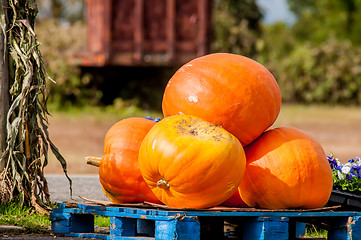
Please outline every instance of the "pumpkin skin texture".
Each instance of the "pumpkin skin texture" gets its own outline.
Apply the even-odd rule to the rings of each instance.
[[[271,209],[307,209],[323,207],[327,202],[330,196],[333,185],[332,172],[322,146],[312,137],[298,129],[291,127],[280,127],[268,131],[263,134],[256,140],[245,148],[247,163],[246,171],[239,188],[239,192],[243,200],[251,207]]]
[[[144,139],[140,148],[139,155],[139,164],[140,170],[145,180],[157,197],[165,204],[170,207],[185,208],[206,208],[218,205],[234,194],[243,176],[246,164],[244,150],[238,139],[224,129],[219,126],[212,124],[194,116],[182,115],[177,115],[163,119],[152,128]]]
[[[138,164],[138,152],[143,139],[149,131],[156,123],[154,121],[142,118],[133,117],[131,118],[123,119],[112,126],[106,134],[104,142],[104,153],[99,168],[99,179],[105,196],[109,198],[109,200],[116,204],[138,202],[148,201],[146,202],[161,203],[156,197],[143,179]]]
[[[207,55],[194,59],[181,67],[172,77],[169,81],[164,91],[162,103],[162,110],[165,117],[173,115],[182,114],[197,116],[211,123],[221,126],[239,139],[243,146],[245,146],[250,143],[264,132],[269,127],[273,124],[279,113],[281,105],[281,96],[279,87],[276,81],[270,72],[260,64],[253,60],[243,56],[229,53],[216,53]]]

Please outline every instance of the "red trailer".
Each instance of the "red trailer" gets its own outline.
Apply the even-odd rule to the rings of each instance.
[[[87,50],[83,53],[77,56],[77,62],[80,66],[87,67],[118,66],[175,66],[180,65],[196,57],[209,53],[210,45],[211,19],[212,0],[86,0],[87,30]]]

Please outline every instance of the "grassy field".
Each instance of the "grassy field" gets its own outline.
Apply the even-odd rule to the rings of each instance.
[[[161,117],[161,112],[142,112],[138,110],[129,110],[121,112],[103,111],[99,109],[91,109],[86,111],[62,113],[53,113],[49,120],[49,127],[50,137],[68,162],[68,169],[70,174],[97,174],[97,169],[86,164],[84,158],[87,156],[101,156],[103,151],[103,143],[104,137],[108,129],[116,122],[124,118],[132,116],[144,116]],[[281,109],[280,115],[274,125],[275,127],[282,126],[292,126],[300,129],[311,135],[320,142],[324,149],[326,154],[332,152],[342,161],[346,161],[350,158],[357,156],[361,156],[361,107],[323,106],[290,105],[284,104]],[[49,164],[45,171],[48,173],[62,173],[61,168],[57,161],[51,156]]]

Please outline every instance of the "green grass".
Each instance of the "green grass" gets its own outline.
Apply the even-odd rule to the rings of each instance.
[[[30,207],[22,206],[18,203],[14,201],[9,203],[3,204],[0,205],[0,225],[12,225],[24,227],[26,228],[26,232],[31,233],[39,233],[48,232],[50,229],[50,223],[49,216],[36,212]]]
[[[51,223],[48,215],[43,214],[36,212],[30,207],[22,206],[16,201],[0,205],[0,225],[9,225],[25,227],[26,229],[26,233],[46,233],[50,232],[51,228]],[[94,226],[103,227],[109,227],[110,225],[109,217],[98,216],[96,215],[94,219]]]
[[[316,238],[327,239],[328,230],[322,229],[312,224],[306,224],[305,238]]]
[[[94,222],[94,226],[103,227],[110,227],[110,221],[109,217],[107,217],[95,215]]]

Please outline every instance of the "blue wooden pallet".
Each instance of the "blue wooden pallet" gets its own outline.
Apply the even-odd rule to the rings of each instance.
[[[245,209],[220,211],[214,210],[210,211],[196,210],[174,210],[150,207],[133,207],[107,206],[84,204],[78,204],[70,207],[61,202],[50,214],[52,230],[56,235],[101,239],[128,240],[134,239],[143,240],[155,239],[160,240],[181,240],[218,239],[275,240],[298,239],[305,231],[305,223],[310,223],[322,226],[328,230],[328,240],[361,240],[361,212],[347,211],[331,211],[326,209],[319,211],[264,211]],[[94,215],[110,217],[110,232],[106,233],[94,233]]]

